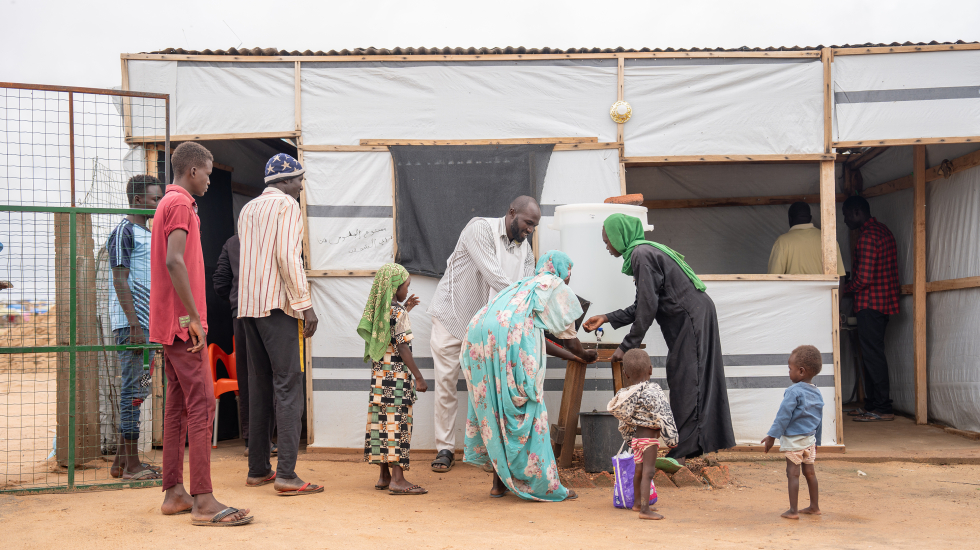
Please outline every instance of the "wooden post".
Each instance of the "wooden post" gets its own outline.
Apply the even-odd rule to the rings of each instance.
[[[98,352],[76,352],[75,416],[76,436],[74,444],[75,465],[80,465],[101,456],[98,381]],[[76,219],[76,345],[99,345],[96,310],[96,275],[92,234],[91,214],[78,213]],[[70,213],[55,213],[54,224],[55,235],[56,309],[57,345],[70,346],[70,297],[72,290],[70,284]],[[57,462],[67,467],[70,441],[69,429],[70,353],[58,353],[56,382],[57,400]]]
[[[152,423],[152,447],[163,447],[164,384],[163,381],[165,374],[163,368],[163,351],[161,350],[154,354],[153,360],[154,364],[154,374],[152,377]]]
[[[831,65],[833,53],[830,48],[823,48],[821,51],[821,59],[823,66],[823,99],[824,115],[823,119],[824,127],[824,152],[828,154],[832,152],[832,80]]]
[[[926,289],[926,193],[925,185],[926,156],[925,145],[915,145],[913,152],[913,162],[914,238],[913,314],[915,390],[915,415],[917,424],[928,424],[927,398],[928,392],[927,383],[927,336],[926,332],[927,314]]]
[[[132,127],[131,104],[131,98],[127,96],[122,96],[123,108],[123,117],[124,133],[126,138],[130,138],[133,136]],[[128,64],[127,60],[124,56],[121,60],[121,88],[125,91],[130,91]]]
[[[621,57],[617,59],[617,101],[624,101],[624,83],[625,59]],[[619,145],[620,155],[621,159],[625,157],[624,144],[624,123],[617,123],[617,141]],[[621,170],[621,174],[625,171]]]
[[[571,466],[578,428],[578,417],[580,410],[586,372],[586,365],[575,361],[567,361],[566,372],[561,404],[553,442],[560,467],[567,468]]]
[[[620,162],[620,169],[619,173],[620,181],[620,187],[621,195],[627,195],[626,167],[625,162]]]
[[[821,230],[823,269],[824,275],[837,275],[836,211],[835,176],[835,161],[820,161],[820,196],[821,218]]]
[[[839,289],[836,288],[832,290],[832,329],[834,378],[835,387],[834,414],[835,412],[836,442],[839,445],[843,445],[843,425],[841,379],[840,344],[840,302]]]

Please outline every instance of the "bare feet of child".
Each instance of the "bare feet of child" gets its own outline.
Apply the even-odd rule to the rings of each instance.
[[[788,510],[782,514],[781,513],[781,517],[788,519],[799,519],[798,511],[790,509],[792,510]]]
[[[645,511],[640,510],[638,515],[639,519],[646,520],[659,520],[664,519],[664,516],[658,513],[654,512],[655,508],[650,508],[649,510]]]
[[[822,515],[822,512],[816,507],[811,505],[809,507],[799,510],[799,513],[803,514],[814,515]]]

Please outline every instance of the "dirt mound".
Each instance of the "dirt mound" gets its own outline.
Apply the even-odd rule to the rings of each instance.
[[[0,330],[0,347],[32,347],[53,346],[57,345],[57,332],[55,308],[51,307],[45,314],[32,315],[27,321],[3,326]],[[31,372],[40,372],[56,369],[56,355],[50,352],[42,354],[6,354],[0,355],[0,372],[22,373]]]

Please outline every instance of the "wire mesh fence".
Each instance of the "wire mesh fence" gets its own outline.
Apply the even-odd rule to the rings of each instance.
[[[148,343],[148,308],[152,212],[169,176],[169,100],[166,95],[63,87],[0,83],[0,319],[0,492],[54,491],[160,484],[155,468],[162,439],[163,377],[159,347]]]

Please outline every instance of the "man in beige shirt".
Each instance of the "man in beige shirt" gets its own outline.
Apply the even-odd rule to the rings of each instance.
[[[790,231],[780,236],[773,246],[768,266],[768,274],[823,274],[821,231],[811,223],[812,218],[809,205],[804,202],[796,202],[791,205],[788,212]],[[837,272],[839,276],[844,276],[845,272],[840,251],[838,244],[837,251]]]

